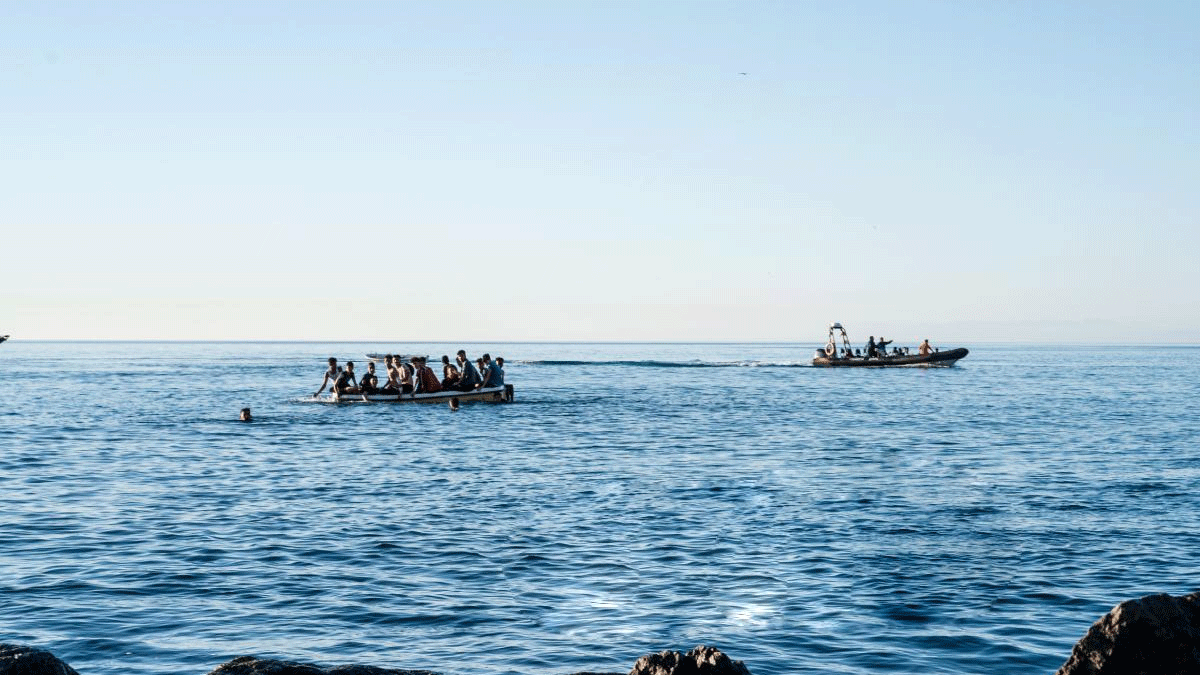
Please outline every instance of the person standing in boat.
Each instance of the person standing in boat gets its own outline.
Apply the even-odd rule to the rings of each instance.
[[[933,349],[929,342],[927,338],[919,345],[919,355],[924,356],[931,354],[933,351]]]
[[[865,348],[865,354],[867,358],[875,358],[878,354],[876,344],[873,336],[870,336]]]
[[[447,355],[443,355],[441,359],[443,366],[443,378],[441,382],[443,389],[450,389],[456,387],[460,377],[460,373],[457,367],[451,363]]]
[[[323,382],[319,390],[313,394],[314,398],[324,391],[326,386],[332,382],[335,384],[342,370],[337,364],[337,359],[334,357],[329,357],[328,362],[328,367],[324,374]]]
[[[480,382],[480,377],[479,373],[475,367],[467,357],[464,349],[457,352],[457,359],[460,373],[460,377],[456,388],[460,391],[471,391],[475,389]]]

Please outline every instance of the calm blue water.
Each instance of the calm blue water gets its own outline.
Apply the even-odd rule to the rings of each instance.
[[[359,360],[366,351],[401,349],[441,356],[460,345],[17,343],[0,345],[7,381],[0,398],[0,640],[48,648],[86,675],[203,673],[237,655],[254,654],[330,664],[359,663],[480,675],[626,671],[642,653],[712,644],[745,661],[755,675],[794,673],[1051,673],[1093,621],[1118,601],[1152,592],[1186,593],[1200,589],[1200,421],[1191,409],[1200,394],[1200,349],[974,346],[970,357],[951,370],[829,370],[806,367],[812,345],[461,345],[505,356],[518,401],[512,405],[422,406],[340,406],[309,402],[329,355]],[[249,405],[257,421],[240,424],[237,410]]]

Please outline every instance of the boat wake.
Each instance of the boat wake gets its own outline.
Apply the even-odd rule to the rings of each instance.
[[[612,360],[600,361],[578,360],[513,360],[509,363],[525,365],[548,366],[613,366],[659,368],[717,368],[742,367],[746,368],[761,367],[809,367],[810,363],[791,361],[764,361],[750,360],[728,361],[704,361],[700,360],[678,361],[644,360]]]

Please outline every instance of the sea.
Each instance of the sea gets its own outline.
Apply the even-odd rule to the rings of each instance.
[[[1184,594],[1200,589],[1200,348],[1185,346],[964,344],[972,353],[954,367],[929,369],[821,369],[809,365],[817,344],[331,343],[36,342],[13,340],[0,346],[7,383],[0,391],[0,641],[48,649],[84,675],[201,675],[240,654],[330,665],[355,663],[463,675],[563,675],[585,671],[625,673],[645,653],[715,645],[757,675],[918,673],[1053,674],[1091,624],[1120,601],[1154,593]],[[512,404],[335,404],[312,399],[330,355],[363,368],[367,352],[455,354],[504,356]],[[252,408],[253,422],[238,421],[242,407]]]

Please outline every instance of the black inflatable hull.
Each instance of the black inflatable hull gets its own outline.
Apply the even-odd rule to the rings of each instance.
[[[823,367],[945,367],[952,366],[957,361],[967,356],[969,350],[965,348],[958,348],[950,350],[939,351],[926,355],[902,355],[868,359],[866,358],[834,359],[826,357],[817,357],[813,359],[813,365]]]

